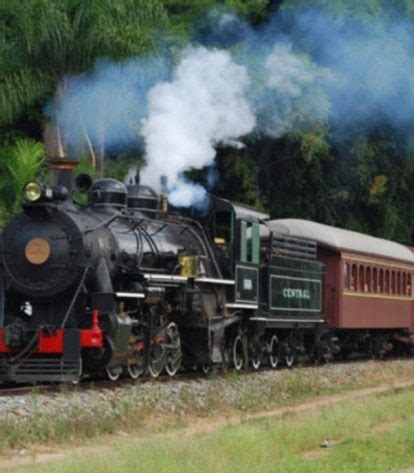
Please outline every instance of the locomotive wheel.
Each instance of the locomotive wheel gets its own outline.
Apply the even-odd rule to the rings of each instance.
[[[242,339],[240,335],[238,335],[234,337],[232,345],[232,365],[236,371],[240,371],[243,367],[244,363],[244,359],[243,346]]]
[[[143,373],[144,372],[144,368],[143,368],[137,364],[128,364],[126,368],[126,371],[129,377],[134,380],[138,379]]]
[[[145,355],[144,353],[143,344],[135,343],[130,343],[129,348],[130,354],[129,352],[128,363],[125,369],[126,373],[130,378],[135,380],[139,378],[143,374],[145,370]]]
[[[270,340],[269,345],[269,364],[272,369],[276,369],[278,365],[279,361],[280,350],[278,338],[276,335],[273,335]]]
[[[167,336],[168,344],[173,347],[168,349],[167,360],[165,367],[167,374],[172,377],[176,375],[181,366],[182,358],[181,341],[177,325],[175,323],[171,323],[167,328],[166,334]]]
[[[181,366],[181,356],[179,360],[176,359],[168,362],[165,366],[166,371],[168,375],[172,377],[176,375]]]
[[[78,378],[76,379],[71,381],[72,386],[73,385],[77,385],[81,382],[83,373],[83,362],[81,357],[79,361],[79,365]]]
[[[106,373],[108,378],[112,381],[117,381],[120,377],[123,371],[123,367],[121,366],[116,366],[118,367],[106,368]]]
[[[158,343],[154,342],[151,347],[150,352],[148,368],[149,373],[151,377],[156,378],[160,375],[165,366],[166,358],[166,352],[165,348]]]

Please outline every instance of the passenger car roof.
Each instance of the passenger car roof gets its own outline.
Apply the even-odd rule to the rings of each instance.
[[[326,225],[307,220],[295,219],[281,219],[265,222],[272,232],[310,239],[316,241],[319,245],[339,251],[348,251],[361,253],[383,257],[411,263],[414,263],[414,255],[408,248],[401,244],[387,240],[352,231]]]

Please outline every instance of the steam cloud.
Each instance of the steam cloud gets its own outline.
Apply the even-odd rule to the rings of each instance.
[[[242,146],[241,139],[254,130],[276,138],[292,131],[302,131],[316,121],[327,122],[340,134],[356,119],[363,120],[367,128],[384,121],[408,132],[414,116],[414,61],[412,57],[414,42],[414,26],[412,22],[402,22],[391,12],[388,19],[368,22],[345,17],[340,23],[326,13],[314,8],[276,16],[260,30],[253,29],[233,14],[212,15],[212,30],[198,39],[207,46],[195,46],[184,49],[175,68],[168,56],[160,61],[132,60],[120,65],[101,61],[91,74],[69,78],[67,91],[56,99],[50,113],[58,119],[65,139],[76,153],[85,150],[85,135],[96,150],[104,144],[107,151],[116,152],[121,149],[144,146],[147,164],[143,172],[142,181],[159,189],[160,176],[164,174],[169,177],[170,197],[175,205],[187,206],[204,200],[206,190],[185,180],[184,172],[212,165],[218,145]]]
[[[112,63],[104,60],[98,62],[91,73],[68,78],[65,93],[56,96],[53,104],[48,104],[47,113],[53,117],[57,117],[57,122],[61,128],[64,140],[68,147],[71,154],[78,155],[87,152],[86,136],[90,141],[96,152],[102,147],[113,154],[138,147],[141,141],[138,131],[138,125],[145,115],[147,107],[147,96],[148,90],[161,80],[168,78],[169,70],[167,57],[164,61],[132,59],[121,64]]]
[[[141,132],[145,140],[148,163],[142,174],[143,180],[157,189],[160,173],[166,175],[171,189],[170,199],[173,205],[183,206],[203,200],[205,194],[200,186],[193,186],[184,180],[183,173],[191,168],[200,169],[213,164],[216,153],[215,148],[218,144],[237,145],[237,139],[251,132],[255,125],[255,117],[246,97],[246,91],[250,82],[248,73],[246,68],[234,62],[229,52],[221,50],[209,50],[203,47],[193,47],[185,50],[170,82],[159,83],[149,91],[148,117],[144,121]]]

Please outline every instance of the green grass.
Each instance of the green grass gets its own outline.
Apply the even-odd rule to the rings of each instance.
[[[328,372],[324,369],[298,368],[294,370],[275,373],[266,381],[265,387],[248,381],[253,379],[250,375],[238,375],[232,372],[223,377],[213,377],[208,384],[203,404],[199,403],[198,393],[189,386],[183,385],[177,400],[173,401],[175,407],[174,412],[160,409],[159,399],[163,399],[161,386],[155,382],[153,395],[142,399],[140,395],[141,388],[138,383],[131,392],[120,391],[110,403],[93,403],[86,409],[77,407],[69,402],[64,415],[52,415],[39,405],[39,394],[34,392],[31,399],[33,408],[31,417],[17,420],[4,418],[0,420],[0,455],[25,449],[31,452],[48,445],[80,445],[84,442],[97,437],[122,431],[132,435],[147,435],[171,430],[191,424],[193,418],[197,416],[205,418],[220,415],[224,416],[262,411],[282,406],[289,406],[326,395],[407,379],[414,375],[414,361],[390,361],[386,363],[366,363],[339,370],[333,369]],[[235,396],[229,399],[222,395],[222,381],[232,386]],[[69,388],[62,386],[62,395],[67,396],[75,395]]]
[[[155,424],[147,425],[147,421],[160,412],[157,400],[150,398],[145,405],[137,404],[135,396],[120,396],[113,404],[101,406],[95,405],[90,409],[79,410],[77,406],[68,406],[65,417],[51,416],[37,405],[38,394],[32,393],[33,417],[19,421],[0,420],[0,451],[0,455],[8,452],[50,444],[78,444],[85,440],[104,434],[111,434],[120,430],[131,433],[162,432],[190,422],[187,414],[204,417],[211,415],[230,415],[234,413],[245,413],[262,411],[270,408],[291,405],[314,397],[353,389],[357,387],[353,381],[347,382],[334,387],[326,387],[319,383],[317,379],[310,380],[303,377],[300,370],[288,373],[281,379],[276,380],[266,395],[256,387],[247,385],[243,386],[241,375],[231,375],[229,382],[239,383],[236,398],[229,404],[223,399],[219,385],[212,380],[209,392],[205,404],[201,407],[195,403],[194,393],[185,388],[180,395],[183,407],[174,414],[163,417]]]
[[[21,468],[21,472],[91,472],[95,473],[124,472],[254,472],[379,472],[397,471],[405,467],[414,466],[414,389],[410,388],[359,400],[354,400],[304,413],[290,414],[280,418],[270,418],[244,422],[240,426],[223,428],[208,434],[153,436],[147,438],[111,436],[98,445],[83,450],[81,454],[69,450],[65,459],[40,465]],[[329,436],[333,443],[332,448],[320,449],[320,443]]]

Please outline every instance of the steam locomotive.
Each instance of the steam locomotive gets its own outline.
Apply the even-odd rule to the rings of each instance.
[[[275,369],[282,361],[290,367],[299,355],[306,354],[319,361],[360,351],[379,357],[392,350],[411,351],[413,324],[411,286],[414,257],[409,249],[395,243],[310,222],[292,219],[271,221],[268,215],[252,208],[212,196],[203,211],[168,208],[166,197],[137,182],[127,186],[113,179],[99,179],[94,182],[86,175],[72,176],[77,162],[69,159],[50,160],[54,183],[31,182],[26,185],[23,211],[4,228],[0,242],[0,381],[28,382],[47,381],[78,381],[82,376],[105,375],[115,381],[123,374],[135,379],[145,373],[155,378],[164,371],[173,377],[181,368],[199,367],[206,372],[215,364],[230,364],[236,371],[248,366],[257,370],[263,362]],[[76,203],[73,190],[87,194],[87,204]]]

